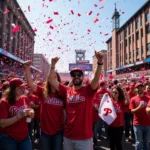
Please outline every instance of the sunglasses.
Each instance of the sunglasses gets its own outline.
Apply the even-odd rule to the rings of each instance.
[[[82,75],[82,73],[72,73],[72,75],[70,76],[74,77],[78,76],[76,77],[81,77]]]
[[[117,95],[119,93],[116,92],[112,92],[112,93]]]

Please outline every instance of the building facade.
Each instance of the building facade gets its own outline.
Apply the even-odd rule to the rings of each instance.
[[[43,78],[45,80],[49,72],[50,68],[50,64],[49,63],[43,54],[34,54],[33,64],[37,69],[41,70],[41,75]]]
[[[142,68],[144,67],[145,68],[150,69],[150,68],[148,68],[150,60],[150,1],[148,0],[131,18],[125,22],[125,24],[120,27],[120,15],[116,8],[114,13],[112,17],[113,26],[112,37],[110,38],[106,41],[107,45],[107,73],[115,75],[122,74],[125,72],[138,71]]]
[[[34,38],[35,34],[31,26],[26,18],[17,1],[15,0],[0,0],[0,48],[1,48],[24,60],[33,60],[34,48]],[[13,28],[13,25],[20,26],[20,30],[17,32],[12,32]],[[8,11],[8,12],[5,11],[9,10]]]
[[[108,51],[104,50],[99,51],[102,52],[104,55],[104,59],[103,66],[102,71],[103,69],[103,75],[106,76],[107,66],[107,52]],[[93,74],[95,72],[97,65],[97,60],[95,54],[93,57]]]

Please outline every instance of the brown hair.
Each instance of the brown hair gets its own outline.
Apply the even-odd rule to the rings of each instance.
[[[125,98],[123,90],[118,86],[113,86],[112,89],[113,92],[113,89],[117,89],[118,93],[118,101],[120,102],[124,100]]]
[[[16,87],[14,86],[10,86],[12,87],[7,88],[4,92],[2,96],[2,97],[6,97],[6,99],[8,102],[8,103],[12,105],[15,104],[16,100]]]
[[[45,86],[44,90],[45,88],[44,93],[44,98],[48,98],[51,93],[51,86],[49,81],[49,77],[50,73],[49,73],[46,80]],[[58,73],[56,72],[57,79],[59,83],[61,83],[61,79]],[[58,94],[58,93],[57,92],[57,94]]]

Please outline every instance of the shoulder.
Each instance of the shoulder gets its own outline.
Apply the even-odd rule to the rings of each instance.
[[[2,106],[6,105],[4,106],[9,106],[9,104],[7,100],[5,99],[7,98],[4,98],[0,100],[0,105],[4,105]]]
[[[137,98],[139,97],[135,96],[131,98],[131,101],[135,101],[139,99]]]

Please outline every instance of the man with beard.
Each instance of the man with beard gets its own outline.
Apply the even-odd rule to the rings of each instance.
[[[145,86],[146,90],[144,92],[145,95],[150,98],[150,83],[146,83]]]
[[[64,149],[67,150],[93,150],[93,144],[92,139],[93,135],[92,128],[92,118],[93,98],[95,93],[98,86],[99,77],[102,72],[103,58],[103,54],[100,52],[95,52],[95,55],[97,59],[97,68],[93,79],[90,84],[85,85],[84,87],[82,84],[84,77],[83,72],[81,69],[77,68],[73,69],[70,73],[72,81],[73,86],[71,87],[67,87],[59,83],[56,79],[55,66],[59,59],[58,57],[53,58],[51,64],[51,69],[50,74],[51,80],[50,78],[51,86],[53,87],[58,91],[60,95],[66,99],[66,125],[64,131]]]
[[[133,126],[135,137],[136,142],[135,145],[135,150],[141,150],[141,149],[145,150],[149,150],[149,146],[150,132],[150,116],[147,114],[146,109],[146,108],[148,104],[149,99],[148,97],[144,95],[144,88],[143,84],[139,83],[138,82],[135,86],[135,88],[136,96],[131,99],[130,103],[130,107],[131,111],[134,115],[133,122]]]

